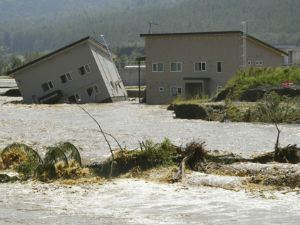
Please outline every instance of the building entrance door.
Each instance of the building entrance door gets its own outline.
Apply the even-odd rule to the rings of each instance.
[[[202,83],[198,82],[200,83],[186,83],[185,86],[185,93],[187,98],[192,98],[197,96],[198,97],[202,97],[203,95],[203,83],[201,82]]]

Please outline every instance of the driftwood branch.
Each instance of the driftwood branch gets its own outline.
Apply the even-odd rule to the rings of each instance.
[[[277,130],[277,137],[275,147],[275,151],[277,151],[279,146],[279,139],[281,131],[280,130],[278,126],[277,122],[274,122],[275,126]]]
[[[112,156],[112,160],[111,167],[110,176],[112,175],[113,171],[113,164],[115,160],[113,151],[111,145],[106,136],[107,135],[113,137],[113,136],[104,132],[100,124],[87,110],[82,107],[78,105],[76,105],[80,108],[97,124],[99,128],[99,129],[103,136],[110,150]],[[114,139],[116,140],[115,137]]]
[[[184,179],[185,169],[186,161],[191,158],[193,154],[191,154],[183,158],[182,162],[180,164],[180,168],[175,175],[173,179],[173,182],[178,182],[178,181],[180,177],[181,174],[182,180]]]
[[[108,136],[109,136],[116,142],[120,149],[120,150],[124,151],[124,149],[118,141],[114,136],[106,132],[103,132]]]

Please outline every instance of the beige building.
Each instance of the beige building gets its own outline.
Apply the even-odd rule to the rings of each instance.
[[[75,102],[79,103],[98,102],[112,102],[127,99],[127,94],[121,79],[113,61],[111,59],[108,51],[99,43],[90,37],[86,37],[78,41],[27,64],[7,73],[14,77],[26,104],[37,103]]]
[[[275,67],[282,66],[283,62],[283,57],[286,53],[249,35],[246,38],[246,51],[243,51],[243,33],[239,31],[228,31],[226,32],[185,33],[157,34],[141,34],[140,36],[145,38],[146,54],[146,84],[147,88],[146,97],[147,104],[169,104],[179,96],[188,98],[197,95],[204,95],[213,96],[219,89],[223,88],[231,77],[233,77],[240,68],[243,62],[243,52],[246,52],[246,66],[251,67],[255,66],[264,67],[270,66]]]

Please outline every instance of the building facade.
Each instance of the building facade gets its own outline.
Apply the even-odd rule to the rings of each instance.
[[[112,102],[127,99],[127,94],[119,74],[106,49],[96,41],[89,36],[49,54],[7,73],[14,77],[25,103],[29,104],[34,103],[76,102],[78,103],[101,102]]]
[[[146,95],[146,100],[148,104],[168,104],[178,97],[190,98],[197,95],[201,96],[205,95],[212,96],[217,93],[218,89],[224,88],[229,79],[232,78],[241,67],[243,60],[243,34],[239,31],[230,31],[226,32],[185,33],[159,34],[141,34],[140,36],[145,38],[146,64],[146,84],[147,88]],[[246,57],[247,67],[259,66],[262,67],[275,67],[282,66],[285,53],[247,34],[246,41]]]
[[[288,55],[284,56],[283,63],[284,66],[292,66],[296,64],[299,65],[300,63],[300,46],[298,45],[276,45],[275,47],[287,53],[287,54]]]
[[[129,65],[119,69],[118,70],[124,85],[127,86],[138,86],[139,84],[143,86],[146,84],[145,77],[145,71],[146,69],[145,65],[141,65],[140,70],[140,79],[139,76],[139,70],[138,65]]]

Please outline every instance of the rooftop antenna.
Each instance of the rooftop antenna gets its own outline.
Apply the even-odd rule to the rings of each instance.
[[[243,51],[242,56],[242,66],[243,70],[245,70],[247,66],[247,41],[248,25],[248,21],[242,21],[242,23],[241,23],[243,27],[243,33],[242,40],[243,38],[242,51]]]
[[[159,24],[152,22],[149,21],[148,23],[149,27],[148,32],[150,35],[152,32],[152,25],[159,25]]]
[[[107,50],[110,57],[110,59],[113,63],[113,59],[110,51],[106,41],[103,34],[100,35],[100,36],[102,39]]]

